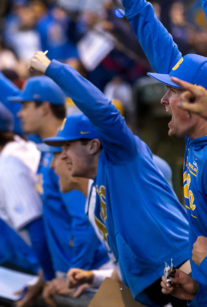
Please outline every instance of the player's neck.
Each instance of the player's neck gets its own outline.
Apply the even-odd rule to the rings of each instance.
[[[192,140],[200,137],[207,136],[207,121],[204,119],[203,118],[199,118],[198,124],[195,129],[193,129],[189,136]]]
[[[80,181],[79,181],[77,189],[84,194],[85,197],[89,196],[88,195],[88,185],[89,179],[84,178],[80,178]]]

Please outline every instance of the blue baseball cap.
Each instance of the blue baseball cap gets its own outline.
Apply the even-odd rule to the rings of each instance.
[[[12,114],[1,102],[0,104],[0,131],[7,132],[13,132],[14,124],[14,119]]]
[[[97,139],[98,137],[97,133],[96,132],[92,126],[89,120],[84,114],[80,113],[76,114],[72,114],[65,118],[61,126],[58,131],[57,135],[54,137],[47,138],[43,140],[47,145],[58,147],[63,146],[65,142],[70,141],[82,139]]]
[[[35,101],[39,102],[46,101],[53,105],[64,105],[66,97],[61,89],[53,80],[46,76],[35,76],[37,77],[32,77],[28,79],[23,89],[18,96],[8,97],[9,100],[14,102]]]
[[[207,89],[207,57],[202,56],[195,54],[188,54],[181,58],[173,68],[169,74],[149,73],[146,74],[161,82],[169,86],[177,88],[181,88],[180,86],[174,83],[171,79],[171,77],[175,77],[187,82],[191,83],[195,85],[199,85],[202,86]]]

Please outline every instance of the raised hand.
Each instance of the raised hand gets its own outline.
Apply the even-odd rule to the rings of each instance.
[[[205,89],[201,86],[194,85],[190,83],[181,80],[174,77],[171,77],[172,81],[178,85],[180,85],[184,90],[183,94],[181,95],[180,106],[182,108],[190,112],[193,112],[203,117],[207,118],[207,90]]]
[[[40,72],[44,74],[48,67],[51,61],[49,59],[46,55],[46,52],[38,51],[33,55],[33,56],[30,62],[30,69],[32,69]]]

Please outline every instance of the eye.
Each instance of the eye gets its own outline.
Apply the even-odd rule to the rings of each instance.
[[[177,93],[176,89],[174,88],[170,88],[171,92],[173,93]]]
[[[66,142],[64,146],[65,149],[68,149],[71,145],[71,143],[70,142]]]

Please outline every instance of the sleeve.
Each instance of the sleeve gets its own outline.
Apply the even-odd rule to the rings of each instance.
[[[203,284],[199,284],[199,288],[197,293],[196,294],[194,298],[191,302],[188,303],[188,306],[194,307],[203,306],[207,306],[207,285]]]
[[[182,56],[180,52],[171,35],[155,15],[153,8],[151,4],[145,0],[122,0],[123,5],[125,9],[126,16],[148,60],[153,70],[159,73],[168,73],[172,68],[179,60]]]
[[[0,263],[1,265],[7,263],[7,264],[11,264],[18,267],[23,269],[29,272],[37,273],[40,266],[38,261],[34,253],[30,247],[23,241],[19,235],[4,222],[0,219],[0,231],[1,235],[0,246]]]
[[[202,0],[202,5],[204,12],[206,16],[207,19],[207,0]]]
[[[39,218],[27,225],[25,228],[29,233],[30,239],[32,244],[32,248],[43,270],[45,279],[48,280],[52,280],[50,279],[54,278],[54,273],[52,263],[49,252],[46,240],[44,227],[43,222],[41,218]]]
[[[205,257],[203,261],[200,263],[199,267],[199,271],[201,271],[206,277],[207,279],[207,257]]]
[[[42,215],[42,204],[41,199],[38,193],[35,188],[35,183],[29,169],[20,161],[16,158],[14,158],[12,163],[8,163],[6,170],[4,173],[4,179],[2,183],[4,187],[4,193],[6,201],[6,208],[9,218],[12,222],[14,229],[18,230],[24,227],[28,223]]]
[[[127,126],[124,119],[119,112],[104,95],[103,93],[71,67],[69,65],[63,64],[53,60],[50,64],[46,72],[46,75],[51,78],[62,88],[66,95],[70,96],[73,100],[78,108],[86,115],[94,126],[101,140],[104,149],[110,159],[114,159],[115,161],[119,161],[123,159],[129,159],[130,156],[137,154],[136,141],[131,131]]]

